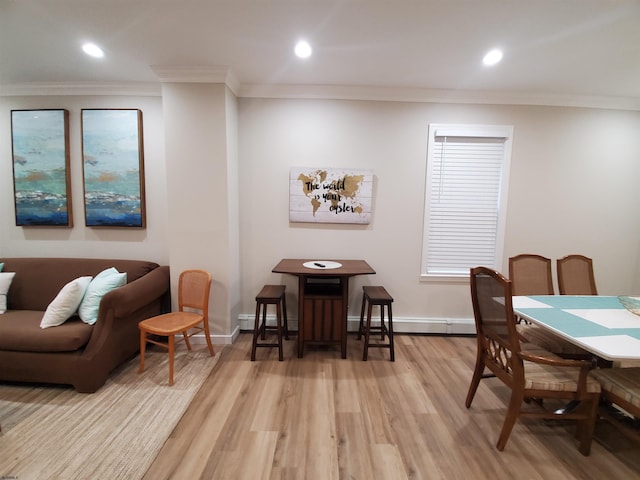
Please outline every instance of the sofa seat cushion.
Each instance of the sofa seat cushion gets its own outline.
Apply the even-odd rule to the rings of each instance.
[[[40,324],[45,312],[26,310],[9,310],[4,314],[0,316],[0,350],[36,352],[64,352],[75,351],[84,347],[88,343],[94,326],[85,324],[77,316],[73,316],[63,324],[54,328],[41,329]]]

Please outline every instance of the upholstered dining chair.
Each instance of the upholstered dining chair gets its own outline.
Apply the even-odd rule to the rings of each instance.
[[[509,258],[509,278],[512,282],[513,295],[523,296],[538,295],[554,295],[551,259],[537,254],[521,254]],[[581,348],[538,326],[526,322],[518,321],[517,329],[524,341],[537,344],[545,349],[565,358],[589,358],[590,354]]]
[[[600,389],[599,383],[588,374],[592,364],[588,361],[563,359],[534,345],[522,344],[516,329],[516,324],[512,303],[512,282],[496,271],[486,267],[471,268],[471,292],[477,335],[477,349],[476,362],[465,403],[466,407],[470,408],[481,379],[494,375],[511,389],[511,397],[497,444],[498,451],[504,449],[516,421],[520,417],[547,418],[573,420],[578,423],[577,434],[579,441],[579,451],[584,455],[589,455],[596,420]],[[555,399],[578,402],[576,408],[562,413],[546,411],[541,402],[529,402],[527,407],[523,408],[524,401],[533,398],[542,400]],[[487,368],[492,375],[484,375]]]
[[[175,336],[181,334],[188,350],[191,350],[190,337],[199,332],[204,332],[209,351],[212,357],[215,353],[210,338],[208,319],[209,300],[212,277],[207,271],[195,269],[182,271],[179,278],[178,299],[178,311],[164,314],[144,320],[139,323],[140,337],[140,360],[139,373],[144,372],[145,351],[147,342],[167,348],[169,357],[169,386],[173,385],[174,379]],[[166,342],[161,339],[166,336]]]
[[[577,254],[572,254],[557,260],[556,265],[557,276],[559,291],[560,295],[597,295],[597,291],[593,267],[593,262],[591,258]]]

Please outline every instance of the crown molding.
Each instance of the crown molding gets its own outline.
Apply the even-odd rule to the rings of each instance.
[[[311,99],[380,101],[386,101],[418,103],[465,104],[548,106],[640,111],[640,97],[587,96],[500,91],[474,91],[414,88],[332,85],[256,84],[241,84],[228,66],[206,66],[204,67],[151,67],[159,79],[159,83],[64,83],[35,83],[0,85],[0,96],[65,96],[69,95],[122,96],[162,96],[162,83],[224,83],[238,98]]]
[[[51,83],[32,83],[20,84],[0,85],[0,96],[68,96],[72,95],[119,96],[162,96],[161,85],[157,83],[83,83],[53,82]]]
[[[162,83],[214,83],[227,85],[233,93],[237,96],[240,89],[240,84],[229,66],[179,66],[175,67],[159,66],[151,66],[152,70]]]
[[[242,98],[280,98],[355,100],[434,103],[465,104],[519,105],[528,106],[552,106],[640,111],[640,98],[565,95],[557,94],[540,94],[520,92],[471,91],[459,90],[357,86],[331,85],[290,85],[246,84],[241,87],[237,95]]]

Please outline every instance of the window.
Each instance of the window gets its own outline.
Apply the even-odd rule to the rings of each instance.
[[[468,278],[470,268],[481,265],[497,268],[502,256],[509,170],[513,127],[508,126],[456,125],[430,124],[427,151],[427,175],[422,262],[421,273],[424,278],[435,277]]]

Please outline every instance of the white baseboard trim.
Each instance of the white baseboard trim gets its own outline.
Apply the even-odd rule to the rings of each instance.
[[[210,335],[211,340],[214,345],[228,345],[232,344],[236,340],[239,335],[241,331],[241,327],[237,326],[230,335],[212,334]],[[206,344],[205,337],[203,334],[196,334],[190,338],[191,343],[198,345],[202,345]]]
[[[466,334],[475,335],[476,332],[474,318],[454,318],[450,319],[442,318],[412,317],[398,317],[394,316],[393,323],[395,333],[430,334],[444,334],[457,335]],[[243,331],[252,331],[254,327],[255,316],[251,314],[241,314],[238,318],[239,328]],[[359,321],[359,316],[349,316],[347,320],[347,327],[349,332],[357,332]],[[297,318],[289,318],[288,322],[290,330],[297,330],[298,322]],[[275,325],[275,314],[267,315],[267,325]],[[376,320],[372,318],[372,324],[379,324],[379,319]]]
[[[464,335],[475,335],[476,331],[473,318],[451,318],[453,319],[418,317],[393,317],[394,333],[419,334]],[[238,318],[238,325],[229,335],[211,334],[212,343],[222,345],[233,344],[239,335],[241,331],[252,331],[254,327],[254,314],[241,314]],[[359,316],[349,316],[347,327],[349,332],[357,332],[359,321]],[[192,343],[199,345],[206,344],[204,335],[199,334],[191,337]],[[298,327],[298,318],[288,318],[289,329],[296,331]],[[275,314],[267,315],[267,325],[276,325]],[[372,325],[379,325],[379,319],[372,319]]]

